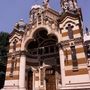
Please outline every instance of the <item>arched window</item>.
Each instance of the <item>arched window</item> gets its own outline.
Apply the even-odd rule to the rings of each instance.
[[[13,73],[17,66],[17,58],[16,60],[15,56],[12,57],[11,67],[10,76],[13,77]]]
[[[38,24],[41,24],[41,16],[39,12],[37,16],[38,16]]]
[[[10,72],[10,76],[13,77],[14,65],[14,61],[15,57],[12,57],[11,68]]]
[[[70,49],[71,47],[71,55],[72,59],[73,69],[77,69],[78,64],[77,59],[75,46],[71,46]]]
[[[13,43],[13,51],[16,51],[16,46],[17,42],[16,38]]]

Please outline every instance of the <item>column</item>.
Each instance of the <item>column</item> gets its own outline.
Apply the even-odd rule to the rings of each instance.
[[[26,56],[25,55],[21,55],[20,62],[20,66],[19,79],[19,86],[20,90],[26,90],[25,87],[25,73],[26,61]]]
[[[64,61],[65,59],[63,50],[60,48],[59,51],[60,63],[61,70],[61,74],[62,86],[65,86],[65,70]]]
[[[35,70],[33,70],[33,90],[35,90]]]

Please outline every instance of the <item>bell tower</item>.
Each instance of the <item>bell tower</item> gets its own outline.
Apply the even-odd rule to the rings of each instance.
[[[65,76],[63,76],[64,80],[61,82],[63,82],[63,86],[64,88],[68,88],[70,90],[74,89],[74,87],[77,87],[77,89],[81,88],[82,89],[82,87],[81,86],[86,85],[83,88],[88,88],[86,87],[87,81],[87,80],[89,80],[89,76],[87,66],[87,62],[84,49],[83,40],[83,22],[81,8],[78,7],[78,3],[77,0],[60,0],[61,7],[62,9],[62,13],[61,11],[59,19],[58,22],[59,20],[59,24],[60,32],[62,37],[61,44],[63,48],[63,51],[65,56],[65,60],[64,65],[65,69],[64,70]],[[83,64],[83,68],[82,66]],[[88,81],[89,83],[90,81]],[[82,84],[83,82],[83,85]]]

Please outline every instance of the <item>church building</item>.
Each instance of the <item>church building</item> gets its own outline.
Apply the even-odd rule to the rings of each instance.
[[[84,42],[83,35],[83,21],[81,8],[79,8],[77,0],[58,0],[62,9],[60,12],[58,12],[49,7],[49,1],[51,0],[44,0],[43,5],[33,5],[29,13],[29,21],[28,23],[24,23],[22,19],[18,22],[15,25],[12,32],[11,32],[9,40],[10,45],[9,46],[9,50],[7,64],[6,73],[5,84],[2,90],[90,90],[90,60],[87,56],[85,52]]]

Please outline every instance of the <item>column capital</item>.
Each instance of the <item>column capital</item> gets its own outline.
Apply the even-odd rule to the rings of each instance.
[[[22,51],[20,51],[21,56],[22,55],[26,55],[26,51],[24,50]]]

